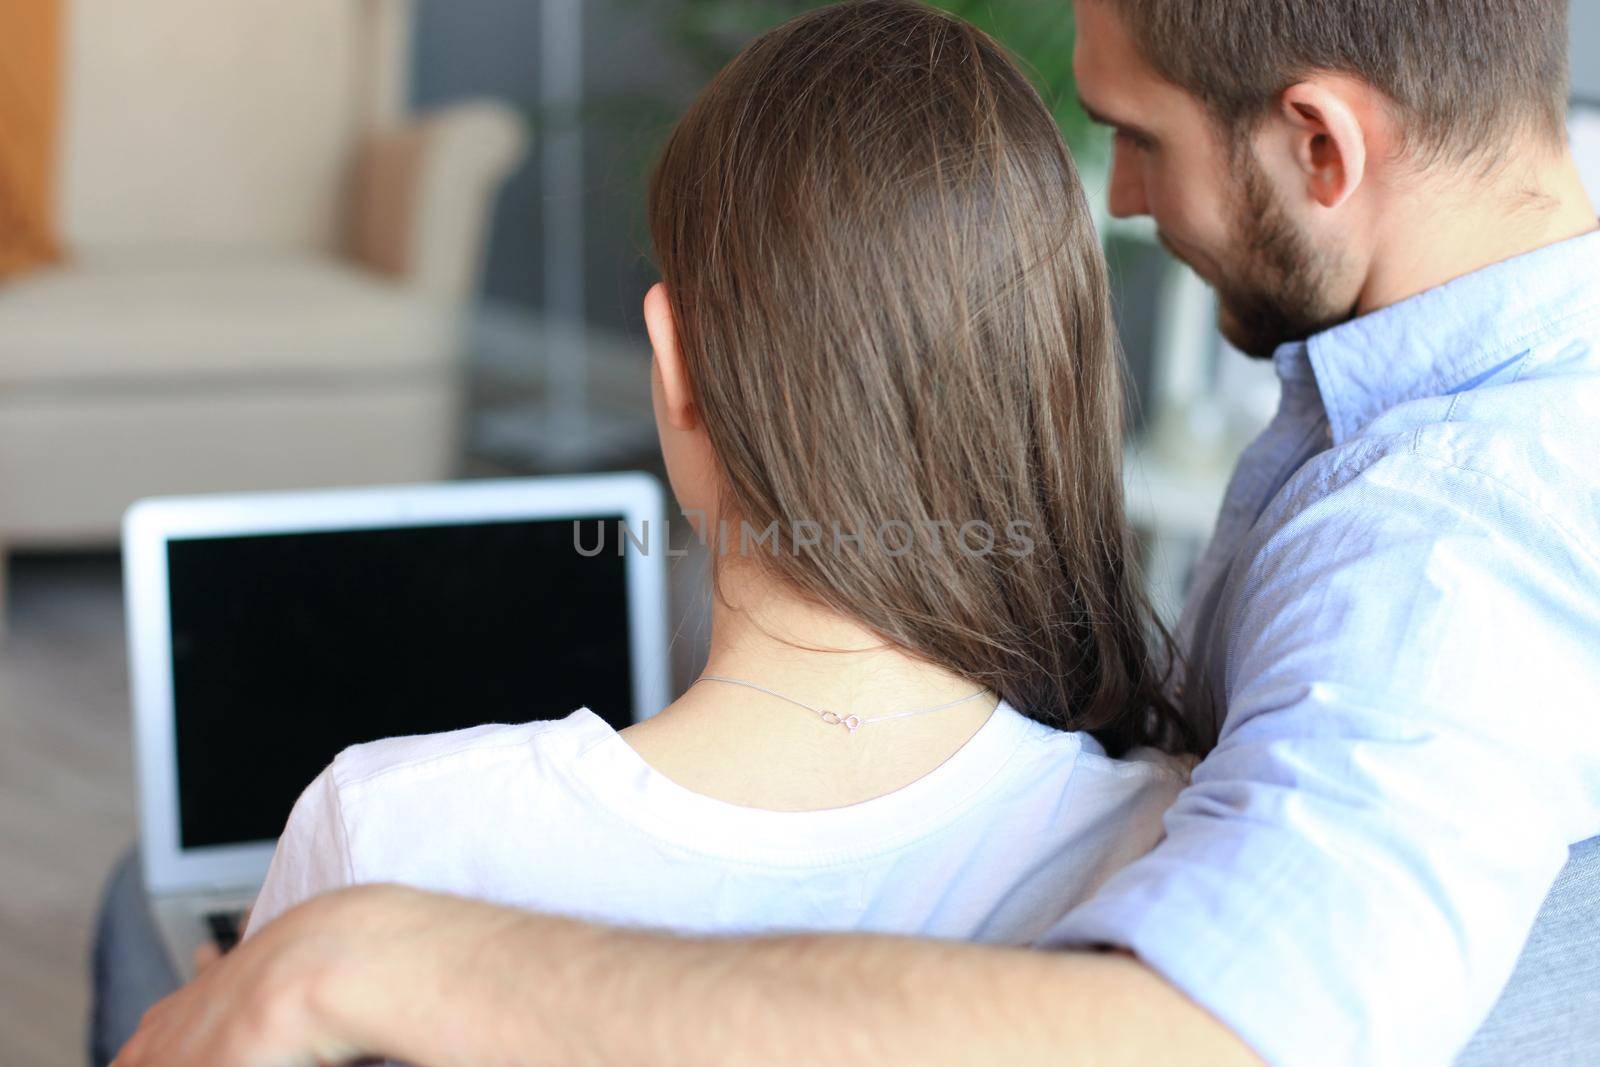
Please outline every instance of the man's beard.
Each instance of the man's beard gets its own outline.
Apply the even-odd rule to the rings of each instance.
[[[1331,280],[1336,273],[1337,261],[1333,255],[1317,250],[1295,226],[1273,195],[1263,171],[1254,158],[1245,153],[1235,163],[1241,174],[1236,267],[1214,281],[1220,307],[1220,329],[1228,341],[1241,352],[1257,358],[1270,358],[1281,344],[1302,340],[1350,319],[1353,313],[1349,306],[1341,309],[1330,300]]]

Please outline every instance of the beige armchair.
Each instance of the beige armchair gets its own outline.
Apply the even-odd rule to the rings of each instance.
[[[69,261],[0,286],[0,595],[8,547],[113,545],[125,506],[145,495],[430,480],[450,476],[457,462],[462,313],[475,288],[493,196],[524,150],[522,126],[505,106],[476,102],[415,119],[402,117],[410,14],[406,0],[275,0],[271,4],[183,0],[67,0],[57,207]]]

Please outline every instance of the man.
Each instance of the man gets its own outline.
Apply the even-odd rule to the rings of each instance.
[[[1039,952],[855,935],[698,940],[606,928],[392,888],[362,888],[314,901],[271,926],[152,1013],[118,1062],[129,1067],[276,1067],[378,1052],[434,1067],[507,1063],[1448,1063],[1494,1005],[1571,846],[1600,832],[1600,233],[1563,138],[1566,0],[1079,0],[1078,83],[1087,108],[1116,131],[1112,212],[1154,215],[1165,244],[1219,290],[1224,333],[1246,352],[1273,358],[1284,387],[1280,414],[1240,463],[1180,630],[1190,663],[1183,699],[1218,741],[1167,818],[1168,839],[1063,922]]]

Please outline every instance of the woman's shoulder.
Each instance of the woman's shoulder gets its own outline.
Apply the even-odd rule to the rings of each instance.
[[[393,737],[348,747],[336,757],[326,772],[341,795],[409,782],[430,781],[461,775],[477,775],[498,767],[510,767],[561,759],[569,749],[574,756],[594,733],[596,725],[605,726],[601,719],[586,707],[577,709],[562,718],[540,719],[518,724],[493,723],[442,733]]]
[[[1065,730],[1029,718],[1028,747],[1036,758],[1068,765],[1073,772],[1084,772],[1092,776],[1107,776],[1117,778],[1172,780],[1186,783],[1198,757],[1170,754],[1154,747],[1140,746],[1113,758],[1091,732],[1080,730]]]
[[[252,929],[307,897],[345,885],[370,881],[396,881],[439,890],[469,893],[482,889],[485,870],[520,872],[514,855],[505,854],[505,825],[488,815],[524,808],[570,822],[575,804],[565,803],[564,776],[548,772],[584,750],[589,735],[606,726],[594,713],[583,707],[564,717],[517,724],[489,724],[444,733],[397,737],[352,746],[339,754],[301,794],[288,818],[258,903]]]
[[[1064,731],[1037,722],[1008,772],[1008,781],[985,816],[996,823],[1033,826],[1040,832],[1029,835],[1025,847],[1035,851],[1040,868],[1054,882],[1040,891],[1067,907],[1082,902],[1113,872],[1154,848],[1165,834],[1165,815],[1189,782],[1189,761],[1149,748],[1137,748],[1114,757],[1088,732]]]
[[[1086,742],[1079,758],[1082,765],[1095,773],[1115,776],[1141,778],[1145,777],[1187,785],[1197,760],[1195,756],[1170,754],[1154,747],[1136,747],[1114,758],[1090,735],[1084,735]]]

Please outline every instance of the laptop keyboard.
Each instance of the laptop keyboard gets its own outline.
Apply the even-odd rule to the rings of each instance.
[[[227,952],[237,945],[242,935],[246,912],[242,909],[206,913],[204,920],[214,942],[222,952]]]

